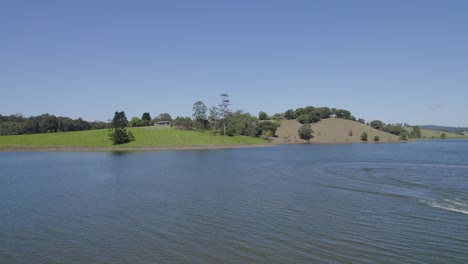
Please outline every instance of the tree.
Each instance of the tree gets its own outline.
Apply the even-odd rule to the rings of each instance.
[[[313,111],[317,111],[320,115],[321,119],[325,119],[330,118],[331,114],[332,116],[332,110],[331,112],[330,108],[326,107],[321,107],[317,108]]]
[[[367,141],[368,137],[368,136],[367,132],[363,132],[361,135],[361,140],[363,141]]]
[[[218,108],[220,116],[224,119],[223,126],[223,134],[226,135],[226,131],[227,125],[226,119],[229,115],[231,112],[229,106],[230,108],[230,104],[229,95],[225,94],[221,94],[221,104],[218,105],[219,108]]]
[[[132,117],[131,121],[130,122],[130,126],[132,127],[136,127],[140,125],[141,119],[137,117]]]
[[[401,132],[400,135],[400,139],[403,140],[408,140],[409,135],[408,131],[405,130]]]
[[[193,127],[193,120],[189,117],[176,117],[178,118],[174,119],[172,124],[176,129],[185,130],[191,130]]]
[[[371,127],[378,130],[382,130],[384,126],[383,122],[379,120],[373,120],[375,121],[371,121],[370,124]]]
[[[315,107],[311,106],[308,106],[306,107],[305,107],[303,112],[304,114],[308,114],[313,113],[311,112],[315,110]]]
[[[144,126],[148,126],[151,121],[151,117],[149,113],[150,112],[147,112],[143,113],[143,114],[141,118],[141,120]]]
[[[413,129],[413,131],[411,131],[410,136],[412,138],[421,138],[421,131],[419,127],[420,126],[414,126]]]
[[[261,111],[260,110],[258,117],[259,115],[259,120],[268,120],[268,116],[265,112]]]
[[[108,136],[110,137],[113,142],[113,144],[119,144],[128,143],[130,140],[129,136],[125,128],[128,124],[128,120],[127,119],[124,111],[119,112],[115,111],[114,117],[111,123],[111,127],[109,130]]]
[[[337,118],[350,119],[351,115],[352,114],[348,111],[343,109],[336,109],[335,114],[335,115]],[[332,112],[333,114],[333,111]]]
[[[270,121],[264,121],[259,124],[259,127],[262,132],[270,131],[271,132],[271,136],[275,136],[276,131],[278,127],[278,124],[275,123]]]
[[[298,108],[294,111],[296,118],[301,115],[305,113],[305,112],[304,108]]]
[[[198,101],[194,103],[193,108],[193,116],[194,120],[198,121],[207,120],[207,108],[205,104],[201,101]]]
[[[441,139],[446,139],[446,134],[444,133],[443,132],[440,136]]]
[[[310,124],[304,124],[299,128],[298,133],[300,138],[306,140],[311,140],[309,139],[313,138],[313,134],[314,132],[311,127]]]
[[[209,109],[209,113],[208,120],[211,125],[213,130],[216,130],[217,128],[217,124],[220,117],[219,109],[215,106],[214,106]]]
[[[322,116],[320,112],[320,110],[316,109],[315,110],[311,112],[310,117],[311,124],[312,123],[314,123],[318,122],[322,120]]]
[[[207,108],[205,104],[201,101],[198,101],[194,103],[193,108],[193,117],[195,121],[195,125],[197,129],[201,130],[205,130],[208,126],[208,120],[206,112],[207,112]]]
[[[171,122],[172,120],[172,118],[170,114],[167,113],[163,113],[159,115],[153,120],[154,122],[161,121],[167,121]]]
[[[300,115],[297,119],[298,122],[302,124],[307,124],[312,122],[311,119],[311,115],[309,114],[304,114]]]
[[[374,135],[374,140],[375,142],[379,142],[380,141],[380,137],[376,135],[375,137]]]
[[[296,115],[293,109],[291,109],[287,110],[284,114],[284,118],[288,120],[295,119],[296,117]]]
[[[222,118],[226,118],[231,112],[229,106],[230,108],[230,104],[229,95],[225,94],[222,94],[220,95],[221,99],[221,104],[218,105],[218,107],[220,115]]]
[[[365,124],[365,120],[363,118],[359,118],[357,121],[360,123]]]

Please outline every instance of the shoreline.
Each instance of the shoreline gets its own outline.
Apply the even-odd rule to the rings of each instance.
[[[20,147],[4,148],[0,148],[0,152],[101,152],[124,151],[151,151],[174,150],[204,150],[227,149],[248,148],[252,148],[273,147],[278,145],[276,144],[268,144],[248,145],[244,145],[210,145],[176,146],[145,147],[72,147],[68,146],[60,147]]]

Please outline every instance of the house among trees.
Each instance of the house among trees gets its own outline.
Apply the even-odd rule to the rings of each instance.
[[[158,121],[153,124],[156,126],[165,125],[169,125],[170,123],[170,121]]]

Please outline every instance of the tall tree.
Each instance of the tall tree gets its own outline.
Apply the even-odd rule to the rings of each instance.
[[[218,105],[219,109],[220,115],[222,118],[225,118],[231,113],[230,108],[231,103],[230,105],[229,95],[225,94],[222,94],[220,95],[221,99],[221,104]]]
[[[193,108],[193,117],[196,121],[200,121],[207,120],[207,108],[205,104],[201,101],[198,101],[194,103]]]
[[[193,117],[195,121],[195,128],[201,130],[205,130],[208,126],[208,120],[206,112],[207,112],[207,108],[205,104],[201,101],[198,101],[194,103],[193,108]]]
[[[223,135],[226,135],[226,131],[227,125],[226,119],[229,115],[231,112],[229,106],[230,108],[230,104],[229,95],[225,94],[221,94],[220,96],[222,101],[220,105],[218,105],[219,113],[223,120]]]
[[[214,106],[210,108],[209,111],[208,121],[209,121],[211,125],[213,130],[217,129],[217,124],[220,117],[219,110],[216,106]]]
[[[151,117],[149,113],[150,112],[147,112],[143,113],[143,114],[141,118],[142,123],[146,126],[148,126],[151,121]]]
[[[125,128],[128,124],[128,120],[127,119],[124,111],[119,112],[115,111],[114,117],[111,123],[111,127],[109,130],[108,136],[110,137],[114,144],[119,144],[128,143],[130,140],[129,136]]]

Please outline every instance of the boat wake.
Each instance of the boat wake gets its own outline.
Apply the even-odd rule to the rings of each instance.
[[[421,200],[422,203],[428,205],[432,207],[450,211],[460,213],[467,215],[468,215],[468,204],[466,201],[462,201],[459,199],[452,199],[454,200],[448,199],[444,199],[440,201],[433,201]]]

